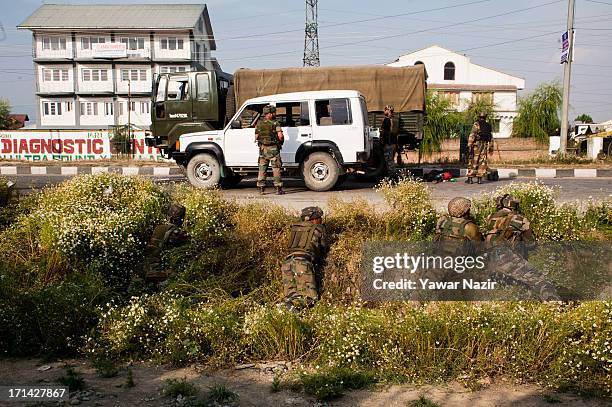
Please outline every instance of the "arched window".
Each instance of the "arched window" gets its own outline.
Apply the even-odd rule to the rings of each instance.
[[[455,67],[454,63],[451,62],[447,62],[444,67],[444,80],[455,80]]]
[[[423,65],[425,64],[421,61],[417,61],[413,64],[416,65]]]

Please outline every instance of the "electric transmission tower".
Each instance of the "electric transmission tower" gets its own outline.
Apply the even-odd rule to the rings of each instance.
[[[318,0],[306,0],[306,10],[305,33],[304,47],[303,66],[320,66],[318,34],[317,9]]]

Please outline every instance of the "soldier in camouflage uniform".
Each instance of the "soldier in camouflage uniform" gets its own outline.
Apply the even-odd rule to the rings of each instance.
[[[387,169],[387,173],[389,177],[397,177],[397,169],[395,159],[395,155],[397,152],[397,139],[399,132],[399,119],[394,114],[394,107],[389,105],[384,107],[384,118],[380,128],[381,134],[380,134],[383,147],[384,156]]]
[[[281,268],[283,286],[284,290],[285,304],[288,309],[298,309],[314,305],[318,298],[318,290],[315,275],[315,266],[319,266],[327,250],[326,237],[326,230],[322,222],[323,211],[318,207],[307,207],[302,210],[301,217],[301,222],[292,224],[289,248],[289,252]]]
[[[525,244],[534,242],[535,238],[527,218],[518,213],[519,209],[519,202],[508,193],[497,198],[497,212],[490,216],[487,222],[485,238],[491,257],[495,279],[503,283],[525,286],[544,300],[560,300],[556,288],[552,283],[530,265],[526,259],[527,255]]]
[[[266,174],[269,165],[271,165],[277,194],[281,195],[283,194],[281,174],[282,162],[280,153],[284,138],[280,124],[275,118],[276,107],[269,105],[263,108],[264,119],[258,122],[255,133],[255,138],[259,147],[259,157],[258,164],[259,168],[257,184],[260,190],[260,194],[265,194],[266,178]]]
[[[459,241],[474,241],[478,242],[483,241],[483,237],[478,227],[470,215],[471,203],[469,199],[461,197],[455,197],[448,203],[448,215],[443,215],[437,222],[434,241],[438,242]]]
[[[476,175],[478,184],[482,183],[482,177],[486,175],[488,170],[488,155],[491,151],[493,146],[492,141],[492,126],[486,121],[487,113],[483,112],[479,116],[479,120],[474,123],[470,134],[468,138],[468,167],[466,183],[472,184],[474,175]]]
[[[181,229],[186,211],[184,206],[176,204],[172,204],[168,210],[169,223],[167,223],[156,226],[150,240],[145,249],[144,272],[145,281],[159,283],[167,279],[171,272],[164,265],[162,259],[163,251],[169,248],[176,247],[186,242],[189,238],[188,234]]]

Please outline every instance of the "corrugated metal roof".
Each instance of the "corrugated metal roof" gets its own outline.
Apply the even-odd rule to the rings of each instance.
[[[18,27],[20,28],[71,29],[179,29],[194,28],[200,16],[206,9],[205,4],[145,4],[113,5],[107,4],[87,5],[45,4],[40,7]],[[204,18],[208,19],[207,11]]]

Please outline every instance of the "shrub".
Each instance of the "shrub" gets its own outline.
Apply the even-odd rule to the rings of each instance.
[[[128,274],[141,255],[141,250],[153,227],[163,216],[166,199],[161,190],[150,181],[135,177],[125,177],[113,174],[103,174],[94,176],[85,175],[76,177],[56,187],[49,188],[37,197],[34,209],[20,220],[0,238],[0,247],[4,247],[0,261],[13,265],[17,259],[17,266],[30,270],[38,268],[43,278],[52,279],[62,275],[75,268],[99,271],[110,281],[124,283]],[[15,241],[22,241],[21,245],[14,245]]]
[[[375,375],[371,372],[365,372],[344,368],[332,368],[319,372],[300,375],[300,380],[306,393],[313,395],[321,400],[331,400],[342,396],[345,390],[356,390],[366,388],[376,383]]]
[[[66,370],[66,374],[58,379],[58,382],[63,385],[68,387],[70,392],[73,392],[78,390],[82,390],[85,386],[85,382],[83,378],[80,373],[75,370],[71,367]]]
[[[207,404],[212,405],[217,405],[226,403],[230,403],[235,401],[239,398],[238,394],[230,389],[226,386],[222,384],[215,384],[209,388],[209,391],[206,400]]]
[[[176,397],[180,395],[184,397],[188,397],[195,396],[199,393],[199,388],[192,383],[187,382],[186,377],[181,379],[170,379],[166,380],[163,390],[163,393],[165,396]]]
[[[107,301],[110,294],[102,278],[94,273],[79,274],[73,273],[60,282],[44,287],[24,287],[11,276],[4,274],[0,280],[0,350],[4,355],[55,354],[74,354],[83,344],[82,335],[96,324],[96,306]]]

